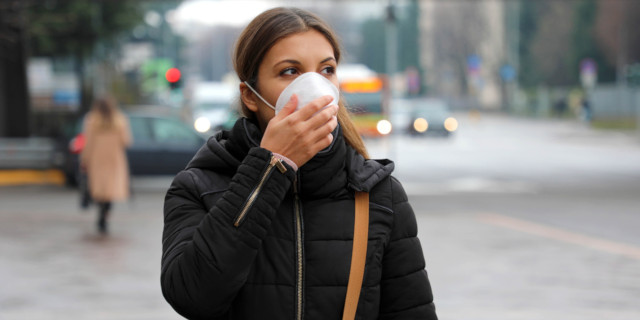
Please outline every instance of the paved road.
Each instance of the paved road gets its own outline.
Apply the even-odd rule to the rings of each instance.
[[[535,191],[542,188],[579,189],[625,184],[640,185],[640,136],[628,133],[598,131],[587,128],[582,123],[566,120],[538,120],[511,118],[503,116],[483,116],[475,121],[460,113],[460,130],[449,139],[400,138],[396,137],[368,142],[373,157],[389,157],[395,160],[397,167],[396,174],[407,184],[419,184],[423,193],[482,190],[486,191],[509,192]]]
[[[440,315],[448,319],[640,319],[640,239],[640,140],[633,134],[594,131],[577,122],[516,119],[501,117],[484,117],[475,121],[461,115],[462,130],[452,139],[391,139],[371,143],[371,151],[375,156],[395,158],[398,168],[396,174],[405,184],[419,221],[420,233]]]
[[[445,319],[640,319],[640,306],[637,302],[640,295],[640,235],[637,231],[640,226],[638,188],[636,195],[611,195],[595,193],[569,194],[547,193],[512,195],[514,194],[475,193],[412,197],[412,203],[418,213],[419,231],[440,314]]]
[[[394,148],[382,141],[369,142],[373,156],[397,155],[397,175],[404,183],[415,211],[439,314],[442,319],[640,319],[640,269],[640,146],[631,136],[590,131],[576,123],[531,121],[496,117],[485,117],[475,122],[462,119],[468,125],[453,139],[401,139]],[[79,211],[76,191],[57,187],[13,187],[0,189],[0,282],[0,319],[180,319],[162,299],[159,284],[159,270],[163,196],[170,179],[135,179],[135,197],[131,202],[115,205],[110,237],[99,237],[95,231],[95,212]]]

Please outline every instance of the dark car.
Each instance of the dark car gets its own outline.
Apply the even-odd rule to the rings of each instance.
[[[197,133],[194,129],[177,118],[169,116],[158,116],[149,114],[133,113],[126,113],[129,119],[133,142],[127,151],[130,172],[132,176],[175,175],[184,168],[197,151],[206,141],[205,137]],[[83,137],[80,132],[69,144],[69,156],[64,169],[66,178],[69,185],[77,185],[79,168],[78,153],[83,145]]]
[[[393,129],[393,132],[404,134],[419,135],[432,135],[448,137],[452,133],[458,129],[458,122],[451,114],[448,106],[443,100],[432,98],[418,98],[414,99],[396,99],[392,100],[390,112],[390,117]]]

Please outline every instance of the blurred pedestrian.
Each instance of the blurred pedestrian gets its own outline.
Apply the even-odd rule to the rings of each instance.
[[[234,53],[234,67],[241,82],[239,86],[243,115],[231,130],[219,132],[208,140],[183,171],[176,176],[165,198],[161,283],[164,296],[177,312],[190,319],[338,319],[350,311],[360,319],[436,319],[433,298],[417,233],[416,219],[401,184],[390,175],[395,165],[390,160],[371,160],[338,93],[337,67],[341,57],[340,47],[334,33],[324,21],[309,12],[292,8],[275,8],[258,15],[239,36]],[[354,239],[363,239],[353,229],[361,224],[354,217],[354,199],[359,199],[362,191],[371,195],[365,203],[370,218],[363,226],[368,233],[368,241],[363,250],[353,245]],[[358,268],[351,255],[357,252],[363,252],[361,282],[354,281],[355,300],[345,299],[352,287],[350,278]],[[310,97],[306,94],[315,88],[326,93]]]
[[[560,118],[564,116],[568,107],[567,101],[565,97],[561,97],[555,102],[554,107],[554,112],[556,116],[556,117]]]
[[[108,219],[113,201],[126,200],[129,195],[129,172],[126,149],[132,142],[128,118],[120,111],[114,98],[110,97],[101,97],[94,102],[91,110],[85,117],[84,129],[85,145],[80,158],[81,169],[87,173],[88,179],[88,185],[91,197],[98,207],[98,219],[97,226],[99,232],[104,233],[108,232]]]
[[[584,122],[590,123],[592,119],[592,110],[591,105],[587,97],[586,96],[582,98],[581,103],[581,112],[582,118]]]

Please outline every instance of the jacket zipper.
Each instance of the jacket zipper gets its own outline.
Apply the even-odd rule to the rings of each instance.
[[[287,168],[283,165],[281,160],[273,156],[272,156],[270,161],[268,165],[260,179],[258,184],[253,190],[249,196],[248,199],[240,212],[234,222],[234,227],[239,227],[244,220],[249,210],[257,198],[264,184],[276,166],[281,173],[286,172]]]
[[[295,223],[296,245],[297,272],[296,285],[296,296],[297,300],[296,311],[296,320],[303,320],[303,250],[302,227],[302,220],[301,207],[298,190],[298,177],[297,173],[294,182],[295,206]]]

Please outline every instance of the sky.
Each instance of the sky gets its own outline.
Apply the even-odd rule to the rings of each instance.
[[[176,10],[174,18],[177,23],[191,23],[205,25],[218,25],[241,26],[245,25],[254,17],[260,13],[270,8],[280,6],[281,2],[271,1],[224,1],[202,0],[192,0],[183,2]]]
[[[304,7],[308,5],[325,5],[330,6],[338,10],[347,10],[354,13],[354,18],[362,18],[368,16],[379,14],[380,8],[380,4],[385,2],[383,0],[365,1],[347,1],[343,2],[323,1],[307,1],[303,0],[295,1],[282,1],[270,0],[266,1],[248,0],[189,0],[182,3],[171,15],[171,20],[175,30],[186,37],[193,36],[195,28],[222,25],[240,27],[246,25],[256,16],[267,9],[280,6],[297,6]]]

